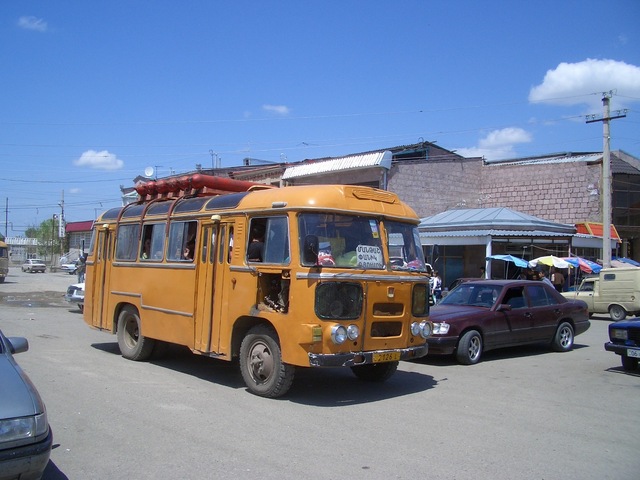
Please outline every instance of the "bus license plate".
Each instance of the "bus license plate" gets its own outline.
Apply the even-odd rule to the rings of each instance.
[[[630,357],[636,358],[640,358],[640,350],[632,349],[627,349],[627,356]]]
[[[376,363],[396,361],[400,361],[400,352],[387,352],[383,353],[374,353],[373,356],[373,362]]]

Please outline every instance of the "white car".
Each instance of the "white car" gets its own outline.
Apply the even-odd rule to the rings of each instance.
[[[71,303],[76,303],[82,313],[84,306],[84,293],[85,283],[77,283],[69,286],[65,295],[65,300]]]
[[[32,273],[36,272],[45,273],[46,269],[46,266],[43,260],[39,259],[27,259],[21,268],[23,272],[27,272]]]
[[[76,263],[64,263],[60,265],[60,269],[61,271],[69,273],[71,275],[76,273],[77,269],[78,268]]]

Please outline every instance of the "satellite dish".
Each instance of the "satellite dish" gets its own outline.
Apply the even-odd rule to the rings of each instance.
[[[154,174],[154,168],[150,166],[147,166],[144,171],[144,175],[147,177],[152,177]]]

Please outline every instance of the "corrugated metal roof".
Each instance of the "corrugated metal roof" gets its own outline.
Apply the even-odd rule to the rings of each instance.
[[[566,153],[535,157],[489,161],[485,161],[485,166],[494,167],[509,165],[510,166],[534,165],[560,163],[583,162],[592,163],[601,161],[603,157],[603,152],[593,152],[575,153],[569,152]],[[611,172],[635,175],[640,174],[640,161],[634,157],[621,150],[611,151]]]
[[[576,154],[568,153],[550,156],[515,159],[491,161],[486,161],[484,165],[491,166],[518,165],[540,164],[559,163],[582,162],[598,162],[603,156],[602,152],[595,152],[593,153],[588,153]]]
[[[475,230],[463,230],[441,231],[434,232],[430,231],[424,231],[420,232],[420,238],[463,237],[478,237],[482,236],[503,237],[541,237],[545,238],[550,237],[572,237],[571,233],[550,232],[539,230],[531,230],[527,231],[521,230],[510,230],[479,229]]]
[[[495,208],[472,209],[455,209],[440,213],[430,217],[423,218],[419,226],[420,232],[448,232],[459,230],[466,234],[471,230],[490,231],[488,230],[527,232],[539,230],[549,233],[555,233],[570,235],[576,232],[575,225],[561,224],[549,221],[504,207],[493,207]]]
[[[288,167],[281,178],[284,180],[334,172],[375,167],[380,167],[388,170],[391,168],[392,152],[387,150],[365,154],[348,156],[319,161],[304,163]]]

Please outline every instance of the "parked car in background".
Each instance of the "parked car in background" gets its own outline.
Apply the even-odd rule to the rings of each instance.
[[[627,268],[603,268],[597,275],[588,277],[584,279],[577,290],[562,293],[566,298],[583,300],[587,303],[590,313],[609,314],[613,321],[624,320],[627,315],[640,315],[640,268],[631,266]]]
[[[627,371],[633,371],[637,369],[640,356],[640,319],[628,320],[611,323],[609,326],[609,337],[610,341],[604,344],[605,350],[620,355],[623,369]]]
[[[555,351],[567,351],[572,349],[575,335],[585,332],[590,326],[587,304],[580,300],[567,300],[551,286],[539,281],[515,280],[474,280],[461,283],[429,312],[434,326],[433,335],[428,338],[429,354],[454,355],[459,363],[468,365],[478,363],[484,351],[511,346],[545,342]]]
[[[23,272],[35,273],[39,272],[44,274],[46,270],[46,266],[43,260],[39,259],[27,259],[21,268]]]
[[[84,308],[84,293],[85,283],[77,283],[69,286],[65,295],[65,300],[73,304],[73,303],[77,304],[81,312],[82,312]]]
[[[69,273],[71,275],[75,274],[77,270],[78,266],[76,263],[64,263],[60,264],[60,269],[61,271]]]
[[[40,479],[48,463],[52,447],[52,433],[49,425],[45,406],[35,387],[13,358],[13,354],[28,351],[28,340],[22,337],[5,337],[0,330],[0,377],[1,381],[0,400],[0,479]]]

